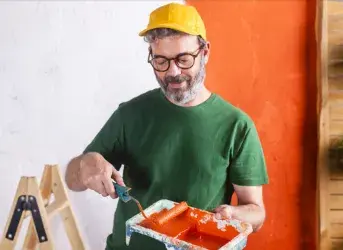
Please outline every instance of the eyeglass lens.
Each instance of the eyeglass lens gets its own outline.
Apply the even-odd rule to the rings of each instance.
[[[175,63],[176,63],[178,67],[185,69],[192,67],[193,64],[195,59],[192,55],[182,55],[175,58]],[[170,63],[168,59],[161,57],[156,57],[158,58],[153,58],[151,61],[152,66],[157,70],[162,71],[168,69]]]

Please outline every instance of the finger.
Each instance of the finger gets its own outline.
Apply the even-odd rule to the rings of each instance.
[[[116,182],[117,183],[122,186],[125,186],[123,179],[121,176],[119,171],[117,171],[113,166],[112,169],[112,177]]]
[[[103,185],[107,194],[109,194],[113,199],[116,198],[115,195],[115,191],[113,183],[111,179],[106,176],[104,176],[102,180]]]
[[[90,184],[90,189],[91,189],[102,195],[103,197],[107,197],[108,195],[108,193],[107,193],[103,184],[100,180],[97,180],[91,183]]]
[[[226,208],[227,205],[222,205],[218,206],[218,207],[214,209],[214,212],[219,212],[223,209]]]
[[[222,220],[222,216],[221,213],[224,208],[225,210],[225,205],[221,205],[216,208],[214,210],[215,215],[214,215],[216,219],[220,220],[221,218]]]
[[[223,206],[219,206],[216,210],[215,218],[223,220],[227,219],[231,219],[232,214],[232,210],[230,206],[225,206],[225,205]]]

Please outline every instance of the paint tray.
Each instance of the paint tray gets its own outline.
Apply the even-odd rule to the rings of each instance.
[[[214,214],[206,211],[197,209],[189,206],[188,209],[181,214],[171,219],[157,229],[157,228],[147,226],[146,220],[141,213],[138,214],[126,221],[126,244],[129,245],[132,233],[138,233],[152,238],[165,244],[166,248],[175,250],[182,249],[203,250],[207,249],[230,250],[240,250],[246,247],[248,235],[252,232],[252,225],[235,220],[218,220],[214,218]],[[153,218],[153,216],[164,211],[169,210],[179,203],[164,199],[158,201],[143,211],[149,217]]]

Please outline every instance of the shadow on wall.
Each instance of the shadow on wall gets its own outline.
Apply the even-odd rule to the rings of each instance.
[[[300,202],[300,218],[302,219],[301,228],[302,237],[301,238],[301,249],[307,250],[316,249],[316,242],[317,212],[315,208],[316,194],[316,190],[317,148],[318,135],[317,134],[317,116],[316,112],[317,100],[316,71],[316,39],[315,35],[316,29],[315,23],[316,15],[316,1],[308,1],[306,8],[306,38],[304,46],[306,46],[304,58],[306,59],[306,78],[303,92],[305,96],[304,95],[305,106],[303,132],[303,159],[301,179]]]

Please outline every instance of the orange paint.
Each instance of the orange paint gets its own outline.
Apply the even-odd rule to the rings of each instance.
[[[148,218],[145,213],[139,201],[132,197],[130,198],[135,201],[141,213],[145,219],[149,219]]]
[[[169,210],[166,210],[159,213],[158,216],[155,217],[154,220],[157,224],[161,226],[168,221],[169,221],[173,218],[176,218],[188,209],[188,206],[186,202],[181,202]]]
[[[267,215],[266,221],[260,231],[249,236],[246,249],[284,250],[291,249],[311,250],[316,249],[316,159],[317,155],[316,84],[316,53],[315,30],[316,1],[294,0],[273,1],[233,0],[227,1],[199,0],[188,0],[187,2],[195,6],[203,17],[207,30],[208,38],[211,43],[211,51],[207,71],[206,86],[249,114],[257,126],[266,157],[270,179],[270,184],[263,189]]]
[[[206,234],[202,232],[191,228],[191,229],[187,231],[182,233],[179,237],[176,238],[204,248],[211,250],[216,250],[228,243],[231,239],[232,238],[223,238],[218,236],[213,233],[209,234],[211,232],[207,230]]]
[[[186,202],[181,202],[171,209],[169,210],[164,209],[157,213],[152,214],[149,218],[144,220],[140,225],[179,240],[185,241],[195,245],[203,247],[207,249],[217,249],[228,243],[231,240],[239,234],[233,227],[226,227],[225,231],[218,229],[217,223],[210,219],[203,221],[206,216],[214,216],[214,215],[204,211],[193,208],[189,208]]]

